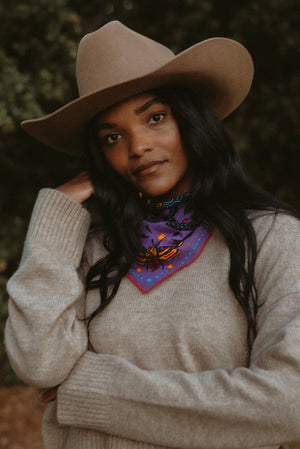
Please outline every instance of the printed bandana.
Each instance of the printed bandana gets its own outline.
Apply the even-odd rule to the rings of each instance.
[[[209,226],[200,223],[193,213],[185,210],[191,196],[191,191],[172,200],[155,204],[152,208],[151,215],[142,221],[140,234],[144,250],[138,254],[137,261],[133,263],[126,276],[138,287],[145,293],[150,290],[165,279],[180,269],[190,264],[197,258],[204,247],[210,236],[211,230]]]

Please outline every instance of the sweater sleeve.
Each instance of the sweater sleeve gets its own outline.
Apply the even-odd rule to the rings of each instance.
[[[83,427],[105,432],[124,438],[151,444],[184,449],[219,448],[226,449],[258,447],[300,442],[300,238],[299,221],[284,217],[278,219],[264,237],[257,259],[257,286],[262,303],[258,313],[257,326],[258,333],[253,346],[249,367],[238,367],[230,371],[222,369],[191,373],[173,370],[145,371],[118,356],[88,352],[83,355],[58,391],[58,419],[60,424]]]
[[[85,323],[77,317],[77,313],[84,300],[84,287],[78,274],[84,246],[90,222],[90,215],[79,203],[57,190],[43,189],[39,194],[33,212],[25,243],[20,267],[8,282],[7,289],[10,296],[9,303],[9,314],[5,331],[5,343],[10,362],[16,373],[24,382],[40,388],[48,388],[61,383],[67,376],[73,366],[87,348],[87,337]]]

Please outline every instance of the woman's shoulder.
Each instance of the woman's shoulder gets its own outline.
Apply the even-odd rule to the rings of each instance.
[[[256,234],[257,239],[258,249],[264,244],[276,244],[277,246],[284,245],[289,245],[300,246],[300,220],[296,217],[287,212],[275,211],[252,211],[248,214]]]
[[[295,216],[288,212],[282,211],[263,210],[261,211],[249,211],[249,217],[257,233],[258,232],[264,230],[270,230],[276,228],[277,230],[288,227],[295,228],[299,230],[300,224],[299,218]]]
[[[256,212],[252,218],[252,222],[257,238],[257,255],[255,265],[255,282],[258,294],[260,309],[259,316],[263,316],[264,312],[269,311],[273,305],[283,300],[283,304],[289,304],[292,299],[299,304],[300,280],[300,221],[291,214],[282,212],[267,212]]]

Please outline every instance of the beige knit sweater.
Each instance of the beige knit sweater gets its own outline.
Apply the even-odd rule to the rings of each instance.
[[[99,305],[99,294],[94,290],[85,297],[82,280],[88,267],[104,253],[95,236],[87,237],[90,221],[89,213],[79,204],[60,192],[45,188],[40,193],[33,214],[20,267],[8,284],[10,299],[6,335],[6,346],[13,369],[24,382],[42,388],[60,384],[57,400],[49,404],[43,422],[44,448],[49,449],[148,449],[156,448],[213,449],[277,448],[281,443],[300,443],[300,225],[296,219],[283,215],[254,218],[259,247],[256,268],[256,280],[260,304],[257,323],[258,333],[253,345],[248,365],[245,317],[228,285],[229,253],[220,234],[215,230],[200,255],[193,264],[180,270],[145,295],[127,277],[122,281],[118,294],[110,305],[92,321],[90,336],[96,352],[88,351],[85,322],[79,319]]]

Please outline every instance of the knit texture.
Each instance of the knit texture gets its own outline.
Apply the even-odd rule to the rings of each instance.
[[[86,328],[82,317],[92,312],[99,304],[99,292],[93,290],[85,297],[83,282],[88,267],[105,254],[97,234],[87,235],[90,220],[88,212],[61,192],[45,189],[40,193],[33,214],[20,267],[8,283],[10,299],[5,338],[7,350],[11,363],[19,377],[29,384],[44,388],[60,384],[57,400],[49,404],[43,422],[44,449],[142,449],[167,448],[190,449],[274,449],[285,443],[300,444],[300,221],[285,215],[261,214],[253,220],[258,240],[258,256],[255,275],[260,306],[257,318],[257,336],[248,354],[246,319],[228,285],[229,253],[221,235],[216,228],[199,257],[190,265],[178,271],[144,295],[128,278],[123,278],[117,295],[109,306],[91,322],[90,337],[95,353],[88,350]]]

